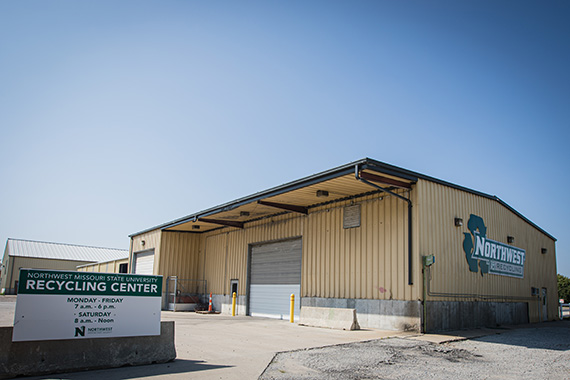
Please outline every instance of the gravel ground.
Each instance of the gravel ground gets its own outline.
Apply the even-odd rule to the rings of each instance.
[[[476,339],[439,344],[410,339],[394,338],[280,353],[276,356],[260,377],[261,380],[278,379],[344,379],[348,380],[365,379],[557,379],[570,379],[570,321],[563,321],[534,327],[505,330],[501,333]]]

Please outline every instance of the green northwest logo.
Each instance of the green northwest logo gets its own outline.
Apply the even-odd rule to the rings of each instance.
[[[492,240],[487,238],[487,229],[482,218],[476,215],[471,214],[467,226],[471,233],[464,233],[463,247],[470,271],[478,273],[480,268],[482,277],[485,273],[521,278],[524,276],[524,264],[526,256],[525,250]]]

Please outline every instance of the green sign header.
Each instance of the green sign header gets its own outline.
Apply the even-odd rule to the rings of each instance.
[[[18,294],[28,294],[85,295],[120,296],[161,297],[162,293],[162,276],[153,276],[126,274],[83,272],[59,271],[28,269],[21,269],[18,287]]]

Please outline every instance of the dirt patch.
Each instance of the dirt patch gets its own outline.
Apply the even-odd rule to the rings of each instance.
[[[354,343],[278,354],[260,379],[349,379],[390,378],[388,374],[396,375],[392,378],[405,378],[398,375],[402,367],[408,367],[413,363],[417,365],[434,364],[442,360],[453,363],[467,362],[480,360],[480,356],[465,350],[453,348],[448,346],[397,338],[378,340],[359,343]]]

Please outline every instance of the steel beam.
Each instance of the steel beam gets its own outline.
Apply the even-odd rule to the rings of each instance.
[[[360,172],[360,177],[369,181],[377,182],[379,183],[386,184],[400,188],[410,190],[412,186],[408,183],[401,181],[369,173],[365,172]]]
[[[243,222],[235,221],[231,221],[216,219],[202,218],[197,219],[202,222],[221,225],[239,228],[242,229],[244,228],[244,224]]]
[[[303,206],[292,205],[280,203],[264,201],[262,200],[258,200],[257,203],[262,205],[271,207],[285,210],[299,213],[307,215],[308,213],[308,208]]]

